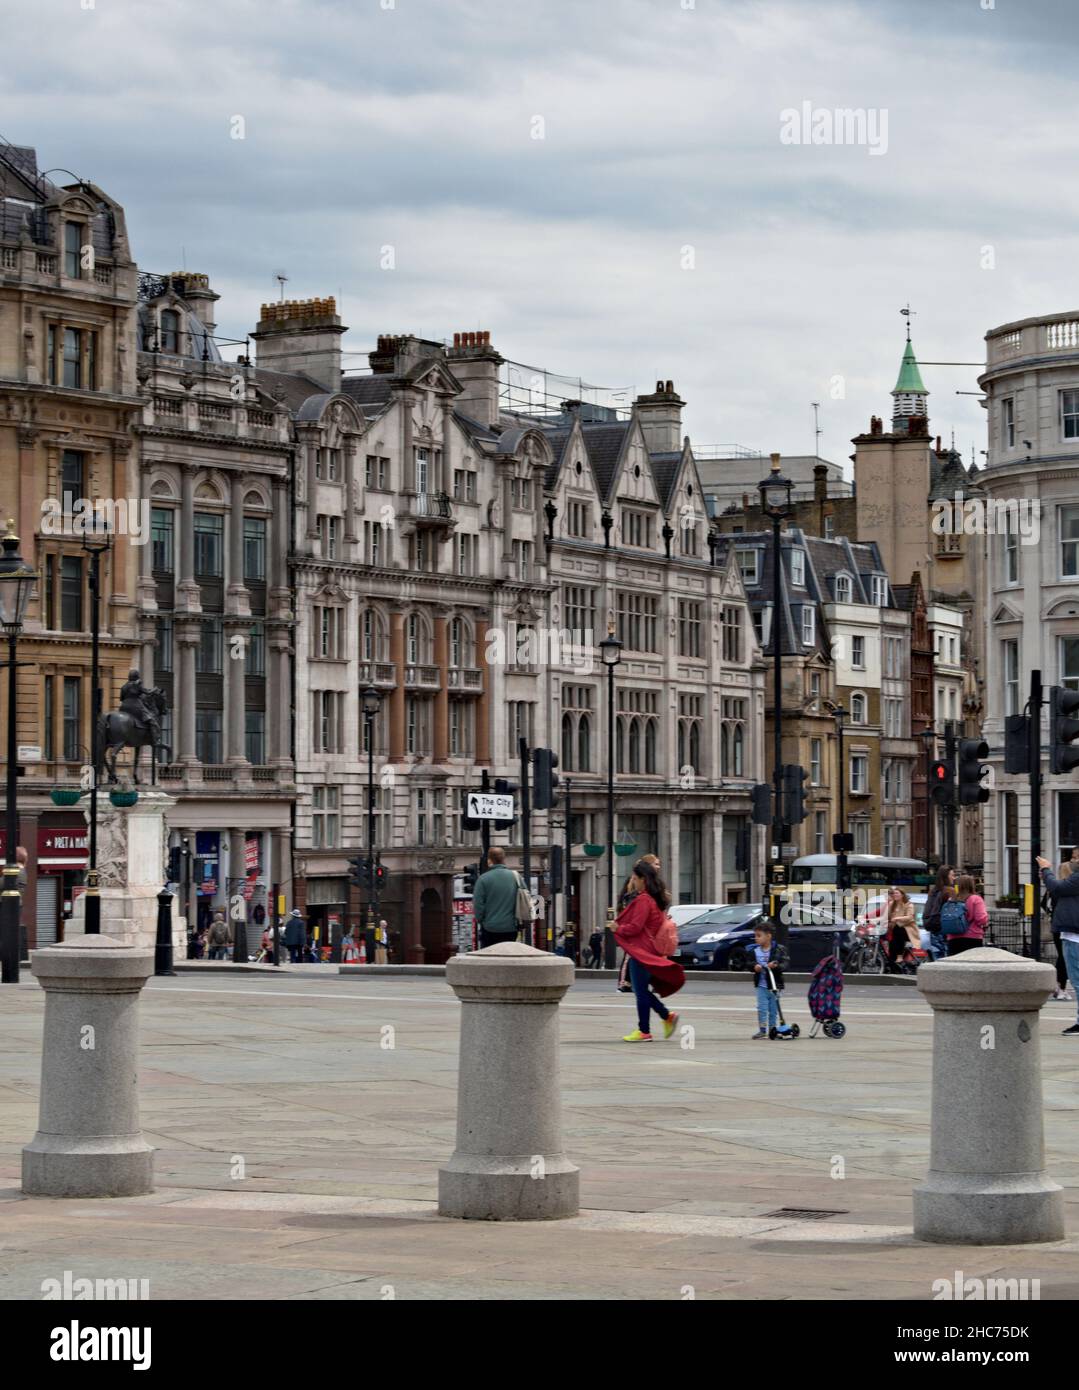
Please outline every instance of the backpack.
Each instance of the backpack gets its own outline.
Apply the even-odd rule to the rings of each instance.
[[[222,922],[216,922],[211,926],[210,937],[211,944],[217,946],[227,944],[228,940],[228,931],[226,925]]]
[[[515,908],[515,920],[520,925],[530,925],[533,920],[533,906],[531,897],[520,874],[515,874],[518,887],[517,888]]]
[[[819,1022],[830,1022],[838,1019],[840,1011],[840,997],[843,987],[843,973],[839,962],[834,956],[830,955],[823,958],[813,970],[808,995],[808,1001],[812,1017]]]
[[[967,931],[969,926],[967,916],[966,903],[955,899],[950,899],[941,907],[940,922],[940,932],[945,936],[963,936]]]
[[[671,917],[665,914],[661,923],[655,934],[655,948],[658,954],[668,957],[674,956],[678,949],[678,935],[676,925]]]

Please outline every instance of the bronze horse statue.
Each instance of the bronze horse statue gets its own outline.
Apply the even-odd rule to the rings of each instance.
[[[98,728],[98,745],[101,762],[110,783],[117,783],[116,762],[118,752],[125,747],[134,748],[133,781],[138,786],[138,766],[141,749],[148,746],[151,750],[151,785],[156,785],[158,742],[161,716],[167,711],[167,702],[163,691],[156,687],[143,693],[141,701],[145,717],[141,719],[125,708],[102,715]]]

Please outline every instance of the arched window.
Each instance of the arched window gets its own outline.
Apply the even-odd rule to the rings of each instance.
[[[860,693],[855,693],[851,698],[851,720],[852,724],[864,725],[867,721],[867,699],[865,695]]]
[[[721,728],[720,738],[721,760],[721,773],[725,776],[730,775],[731,771],[730,746],[729,729],[727,724],[723,724]]]
[[[837,602],[850,603],[852,595],[852,584],[851,577],[844,573],[836,574],[835,581],[835,597]]]
[[[677,759],[679,771],[685,765],[686,761],[685,752],[685,739],[686,727],[684,721],[679,721],[677,733]]]
[[[406,624],[406,662],[410,664],[428,663],[431,659],[430,653],[431,645],[430,634],[426,624],[418,613],[409,614]]]
[[[589,714],[583,714],[580,718],[578,729],[578,756],[576,770],[581,771],[589,771],[591,767],[590,747],[591,743],[591,723]]]
[[[574,733],[572,716],[567,713],[562,716],[561,733],[561,764],[564,771],[574,771],[573,759]]]
[[[385,624],[381,615],[377,610],[369,608],[362,613],[360,629],[360,646],[361,660],[369,662],[386,660],[386,643]]]
[[[740,777],[744,772],[744,727],[740,724],[735,726],[733,736],[733,776]]]
[[[657,720],[650,719],[645,722],[645,761],[644,770],[646,774],[655,774],[657,770]]]
[[[180,324],[180,316],[175,310],[163,310],[160,316],[160,351],[168,353],[179,354]]]
[[[630,721],[628,737],[628,764],[630,773],[640,773],[640,721],[635,718]]]
[[[621,718],[616,721],[616,772],[620,774],[624,772],[625,768],[624,763],[624,722]]]
[[[695,773],[701,770],[700,727],[699,722],[695,721],[690,725],[689,750],[689,762]]]

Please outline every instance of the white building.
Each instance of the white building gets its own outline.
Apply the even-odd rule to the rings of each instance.
[[[988,467],[980,476],[991,506],[985,584],[987,706],[984,732],[993,752],[994,792],[985,817],[985,872],[988,897],[1010,894],[1031,877],[1028,779],[1003,773],[1004,719],[1025,711],[1031,671],[1039,670],[1045,689],[1057,684],[1079,690],[1079,311],[1015,321],[987,333],[987,371],[980,377],[989,419]],[[1079,776],[1051,776],[1045,764],[1042,812],[1042,853],[1058,863],[1079,840]],[[1042,746],[1048,741],[1048,717],[1043,721]]]

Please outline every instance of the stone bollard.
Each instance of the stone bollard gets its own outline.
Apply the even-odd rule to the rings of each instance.
[[[570,960],[511,942],[450,958],[445,977],[463,1004],[461,1019],[456,1149],[448,1164],[439,1171],[439,1214],[477,1220],[538,1220],[571,1217],[579,1211],[579,1172],[562,1151],[558,1044],[559,1034],[558,1005],[575,976]]]
[[[74,935],[58,945],[33,952],[30,968],[46,992],[38,1132],[22,1154],[22,1189],[25,1194],[59,1197],[113,1197],[138,1195],[152,1192],[152,1148],[143,1139],[138,1118],[138,996],[154,967],[154,950],[131,947],[107,935]]]
[[[976,948],[950,959],[920,967],[917,984],[934,1011],[930,1170],[925,1181],[914,1189],[914,1235],[921,1240],[954,1244],[1014,1244],[1064,1239],[1063,1192],[1044,1170],[1043,1111],[1038,1014],[1055,985],[1054,968],[996,948]]]

